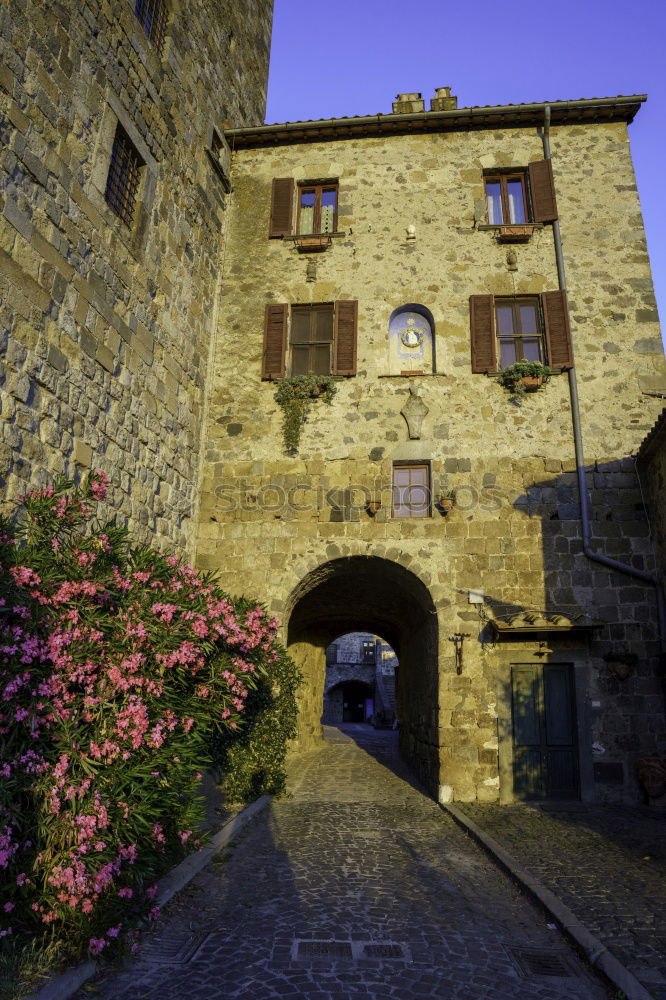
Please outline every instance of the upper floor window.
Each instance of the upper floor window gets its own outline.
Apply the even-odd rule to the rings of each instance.
[[[291,374],[295,376],[309,374],[330,374],[332,369],[332,355],[334,308],[333,303],[304,306],[293,306],[291,314],[291,334],[290,338]]]
[[[110,207],[128,227],[132,226],[143,162],[123,127],[118,123],[116,127],[105,191],[105,200]]]
[[[135,13],[147,36],[153,44],[160,56],[164,39],[167,12],[164,0],[136,0]]]
[[[530,221],[531,214],[528,205],[528,196],[526,171],[519,171],[512,173],[500,173],[485,176],[485,187],[488,218],[488,223],[505,225],[522,224]]]
[[[375,644],[374,640],[363,640],[361,648],[362,660],[362,664],[375,664]]]
[[[338,191],[337,184],[312,185],[302,184],[298,188],[299,202],[298,223],[297,232],[302,235],[332,233],[336,231],[337,223],[337,201]]]
[[[496,326],[500,357],[499,364],[502,369],[524,359],[530,361],[544,361],[543,330],[538,298],[534,297],[519,298],[495,298]]]
[[[396,463],[393,467],[392,496],[392,517],[422,518],[431,516],[430,466],[426,463]]]
[[[357,332],[357,320],[358,304],[356,300],[339,300],[332,303],[319,303],[289,306],[285,303],[267,304],[265,314],[262,378],[271,379],[312,373],[351,376],[356,374]]]

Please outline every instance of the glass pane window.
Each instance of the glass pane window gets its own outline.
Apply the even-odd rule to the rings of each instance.
[[[337,207],[338,191],[336,185],[309,185],[300,187],[298,233],[303,235],[331,233],[336,231],[337,225]]]
[[[543,345],[543,334],[538,299],[530,298],[499,299],[495,300],[496,330],[499,343],[500,367],[504,368],[520,360],[543,361],[545,356]]]
[[[290,346],[291,350],[291,375],[320,374],[330,374],[332,365],[333,315],[333,303],[324,303],[310,306],[293,306],[291,312]]]
[[[523,224],[529,221],[527,196],[526,173],[522,172],[511,174],[502,173],[485,176],[485,185],[488,219],[488,223],[492,225],[504,225]]]
[[[430,470],[428,465],[394,465],[393,470],[393,482],[392,513],[394,517],[430,517]]]

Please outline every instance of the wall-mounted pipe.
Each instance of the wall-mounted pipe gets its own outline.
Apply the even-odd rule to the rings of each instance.
[[[583,549],[585,556],[592,561],[645,582],[654,587],[656,592],[660,649],[662,656],[662,670],[666,654],[666,601],[662,584],[658,576],[642,571],[595,551],[592,545],[592,537],[589,505],[577,383],[575,366],[568,371],[569,388],[581,518]],[[566,276],[559,223],[556,219],[553,223],[553,234],[559,285],[560,289],[566,291]],[[550,137],[550,128],[551,108],[547,103],[544,110],[544,124],[542,139],[545,160],[551,160]]]

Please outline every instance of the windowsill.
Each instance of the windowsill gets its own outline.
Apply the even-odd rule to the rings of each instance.
[[[520,224],[477,224],[476,229],[480,231],[485,231],[494,232],[498,241],[505,242],[515,242],[528,241],[535,231],[543,229],[544,223],[529,222]]]
[[[216,156],[210,148],[206,148],[206,154],[214,170],[221,182],[223,189],[226,194],[232,193],[233,189],[229,178],[224,171]]]
[[[394,378],[400,379],[411,378],[419,378],[423,377],[430,378],[445,378],[449,377],[447,373],[437,372],[405,372],[403,373],[390,373],[380,374],[376,377],[383,379]]]

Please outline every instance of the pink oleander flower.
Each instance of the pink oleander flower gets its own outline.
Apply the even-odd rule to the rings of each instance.
[[[96,956],[100,954],[107,944],[106,940],[103,938],[90,938],[88,946],[88,950],[91,955]]]

